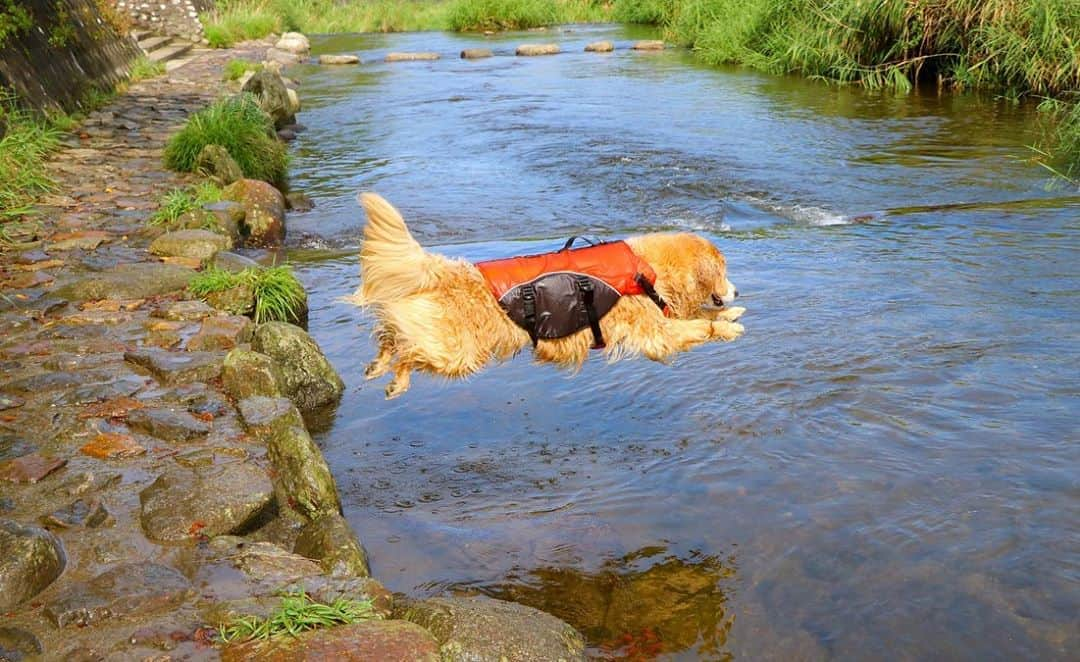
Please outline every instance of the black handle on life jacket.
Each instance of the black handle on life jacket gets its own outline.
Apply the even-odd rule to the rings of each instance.
[[[584,236],[575,235],[570,237],[565,243],[561,250],[565,251],[570,249],[575,241],[579,239],[587,243],[591,246],[597,245],[597,242],[591,240]]]
[[[593,349],[601,349],[605,347],[605,343],[599,321],[599,317],[596,310],[594,302],[594,294],[595,290],[592,282],[588,277],[579,275],[576,279],[581,293],[581,298],[593,336]]]

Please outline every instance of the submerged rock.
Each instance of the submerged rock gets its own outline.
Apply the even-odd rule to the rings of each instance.
[[[190,582],[179,572],[167,566],[153,563],[128,563],[110,569],[87,582],[78,583],[68,586],[58,597],[45,606],[44,612],[59,628],[71,625],[88,626],[104,620],[135,614],[145,615],[173,609],[185,601],[192,594]]]
[[[264,470],[246,463],[236,463],[198,472],[180,468],[170,469],[140,493],[142,527],[148,538],[155,541],[170,543],[194,540],[201,536],[212,536],[241,532],[260,521],[270,511],[273,501],[273,487]]]
[[[25,659],[34,659],[44,651],[39,639],[31,632],[16,628],[0,627],[0,660],[15,662],[20,662]]]
[[[232,237],[202,229],[186,229],[163,234],[152,242],[149,248],[151,253],[159,256],[186,257],[197,259],[201,262],[209,261],[219,251],[232,249],[233,245]]]
[[[242,90],[255,96],[261,108],[273,119],[275,128],[280,128],[295,121],[294,113],[287,89],[281,77],[277,74],[265,69],[254,74],[244,85]]]
[[[323,65],[336,65],[359,64],[361,59],[358,56],[349,54],[324,54],[319,56],[319,63]]]
[[[556,44],[526,44],[517,47],[515,53],[519,56],[537,56],[558,54],[561,48]]]
[[[610,52],[614,50],[614,45],[611,41],[603,41],[593,42],[585,46],[584,50],[587,52]]]
[[[300,213],[309,211],[315,207],[314,201],[305,193],[301,191],[293,191],[285,196],[288,209]]]
[[[255,659],[279,662],[320,662],[327,660],[346,662],[440,662],[438,645],[433,636],[421,627],[409,622],[400,620],[369,620],[347,625],[311,630],[293,638],[283,637],[263,642],[257,641],[228,645],[221,653],[222,662],[239,662]]]
[[[240,203],[244,207],[245,214],[240,229],[247,245],[258,247],[271,247],[280,245],[284,240],[286,232],[285,219],[285,200],[281,192],[268,183],[258,180],[242,179],[225,188],[222,194],[223,199]]]
[[[205,145],[196,158],[195,167],[196,172],[210,178],[221,186],[225,186],[243,178],[243,173],[240,167],[225,148],[219,145]]]
[[[42,529],[22,525],[11,520],[0,519],[0,566],[0,612],[9,611],[38,594],[59,577],[66,565],[66,557],[59,541],[53,535]]]
[[[270,322],[258,325],[253,340],[253,349],[269,356],[277,362],[284,378],[284,393],[303,411],[312,411],[336,403],[344,393],[344,384],[315,341],[302,328],[282,322]]]
[[[234,349],[226,356],[223,366],[222,379],[225,392],[238,401],[255,396],[265,396],[275,398],[282,396],[282,387],[284,383],[284,377],[275,362],[267,355],[248,350]]]
[[[197,272],[187,267],[152,262],[122,264],[110,270],[91,275],[56,291],[57,295],[70,300],[127,299],[143,299],[184,289]]]
[[[584,661],[584,639],[574,628],[554,616],[527,606],[483,597],[435,598],[395,605],[394,615],[418,624],[430,631],[439,642],[443,662],[462,662],[476,660],[539,660]]]
[[[337,513],[331,513],[320,517],[312,521],[301,530],[294,546],[294,552],[308,558],[318,560],[323,570],[330,575],[342,577],[367,577],[371,574],[367,555],[361,543],[343,516]]]

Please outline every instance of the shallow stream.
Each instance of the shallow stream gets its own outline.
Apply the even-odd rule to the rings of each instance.
[[[621,659],[1063,659],[1080,648],[1080,267],[1080,196],[1046,188],[1046,173],[1022,160],[1038,137],[1035,108],[985,96],[921,93],[899,96],[698,64],[683,50],[639,54],[624,48],[648,31],[600,25],[494,37],[444,34],[344,35],[313,38],[315,53],[356,52],[368,63],[355,67],[298,66],[307,130],[294,145],[293,183],[316,199],[316,211],[290,217],[294,261],[312,296],[311,330],[349,385],[336,417],[319,436],[344,496],[345,512],[369,550],[376,575],[392,589],[417,594],[478,592],[545,608],[584,631],[596,656]],[[554,249],[571,233],[613,237],[682,228],[709,234],[725,252],[744,307],[746,335],[735,343],[706,345],[665,366],[642,360],[609,365],[594,357],[576,377],[520,357],[461,383],[416,376],[407,395],[386,403],[381,383],[363,383],[362,368],[374,356],[368,317],[334,300],[359,284],[355,250],[364,219],[353,198],[358,190],[376,190],[400,207],[422,245],[475,260]],[[564,53],[553,57],[513,58],[513,47],[525,41],[561,43]],[[440,61],[382,64],[390,50],[439,51]],[[610,54],[583,53],[585,42],[609,37],[621,48]],[[492,46],[496,58],[457,60],[458,50]]]

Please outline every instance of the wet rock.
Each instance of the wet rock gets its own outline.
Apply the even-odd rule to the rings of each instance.
[[[291,553],[277,545],[266,542],[251,542],[239,537],[229,536],[219,536],[211,541],[210,546],[212,551],[221,558],[226,558],[232,566],[242,571],[252,580],[279,586],[304,577],[318,575],[323,572],[319,564],[310,559],[295,553]]]
[[[290,130],[286,129],[282,129],[277,131],[277,138],[283,142],[290,142],[296,139],[296,134]]]
[[[194,300],[184,300],[186,301],[171,302],[151,312],[152,316],[168,320],[177,321],[194,321],[201,320],[214,314],[216,310],[202,301]]]
[[[439,60],[440,54],[433,52],[390,52],[384,58],[384,62],[424,61]]]
[[[230,447],[219,447],[217,448],[204,448],[186,453],[176,455],[174,459],[181,466],[192,469],[210,467],[217,463],[232,460],[244,461],[250,456],[244,448]]]
[[[657,51],[665,49],[665,43],[660,40],[641,40],[632,45],[632,49],[642,51]]]
[[[287,93],[291,109],[294,114],[300,112],[301,108],[301,101],[295,89],[287,88]],[[294,126],[291,124],[286,124],[282,129],[287,129],[296,133],[293,129],[288,127]]]
[[[198,226],[227,235],[233,239],[234,245],[239,243],[243,240],[242,226],[246,213],[244,206],[238,202],[227,200],[214,202],[203,204],[202,211],[213,215],[212,223],[204,214],[202,224]]]
[[[431,632],[439,642],[443,661],[491,660],[585,660],[583,638],[574,628],[554,616],[524,605],[481,597],[462,598],[433,598],[395,606],[395,616],[419,624]]]
[[[6,612],[38,594],[52,583],[65,570],[66,558],[60,543],[53,535],[42,529],[21,525],[11,520],[0,519],[0,566],[0,612]]]
[[[47,528],[63,529],[72,527],[91,528],[99,528],[113,525],[115,521],[104,505],[99,500],[93,499],[89,500],[79,499],[69,505],[41,518],[41,524]]]
[[[202,229],[188,229],[170,232],[160,236],[151,243],[149,249],[152,254],[160,256],[193,258],[202,262],[208,261],[219,251],[232,249],[233,245],[232,239],[228,236]]]
[[[180,468],[170,469],[140,493],[142,527],[148,538],[158,542],[184,542],[204,535],[210,537],[231,533],[238,533],[255,524],[268,513],[273,504],[273,487],[264,470],[246,463],[233,463],[203,471],[192,471]]]
[[[132,436],[118,433],[110,433],[106,432],[99,434],[91,441],[81,447],[79,452],[100,459],[121,459],[139,456],[146,453],[146,448],[136,442]]]
[[[307,37],[300,33],[296,32],[285,32],[274,45],[274,48],[288,52],[299,54],[303,54],[310,51],[310,43]]]
[[[339,513],[330,513],[312,521],[301,530],[294,546],[294,552],[308,558],[318,560],[323,570],[330,575],[342,577],[352,576],[359,577],[370,577],[370,568],[366,552],[346,520]]]
[[[17,435],[4,435],[0,437],[0,461],[4,461],[33,453],[38,449],[36,445]]]
[[[337,402],[344,391],[344,384],[311,336],[297,326],[281,322],[268,322],[258,326],[253,339],[253,349],[269,356],[280,366],[284,379],[284,393],[303,411],[312,411]]]
[[[274,472],[273,480],[276,497],[280,509],[288,508],[309,519],[341,512],[341,507],[334,479],[322,454],[303,426],[280,426],[267,440],[267,456],[273,466]]]
[[[34,658],[43,653],[43,648],[39,639],[31,632],[16,628],[0,627],[0,660],[7,662],[20,662],[27,659]]]
[[[525,44],[517,47],[515,53],[519,56],[534,56],[558,54],[561,50],[557,44]]]
[[[67,460],[53,457],[47,457],[37,453],[32,453],[0,463],[0,481],[4,481],[16,483],[31,484],[36,483],[55,471],[67,465]]]
[[[253,288],[245,282],[234,287],[224,290],[207,294],[205,298],[207,303],[217,310],[234,315],[249,315],[254,312],[255,304],[255,293]]]
[[[125,352],[125,360],[146,369],[165,384],[176,384],[210,380],[219,377],[224,354],[220,352],[173,352],[162,349],[151,348]]]
[[[463,59],[480,59],[490,57],[494,54],[491,49],[483,48],[469,48],[461,51],[460,56]]]
[[[248,269],[258,269],[262,266],[250,258],[232,252],[222,251],[215,255],[211,262],[212,267],[235,273]]]
[[[184,289],[196,273],[193,269],[161,263],[131,263],[120,265],[108,271],[98,273],[77,281],[57,291],[57,295],[70,300],[129,299],[143,299]]]
[[[265,69],[254,74],[244,85],[242,90],[255,96],[261,108],[273,119],[275,128],[280,128],[295,121],[293,108],[290,102],[286,86],[279,75]]]
[[[225,188],[222,194],[224,200],[239,202],[244,208],[245,216],[241,226],[241,232],[245,237],[246,245],[258,247],[271,247],[280,245],[284,240],[286,231],[285,222],[285,201],[283,195],[275,188],[269,184],[258,180],[242,179]]]
[[[223,364],[222,379],[224,389],[227,394],[239,401],[255,396],[264,396],[275,398],[281,397],[284,377],[275,362],[268,356],[257,352],[235,348],[227,355]]]
[[[17,397],[9,396],[0,396],[0,411],[11,409],[23,406],[25,404],[25,400]]]
[[[252,396],[239,401],[238,407],[243,425],[248,433],[265,443],[275,434],[286,431],[289,427],[302,427],[304,423],[299,411],[291,401],[285,398],[276,397]]]
[[[48,246],[49,252],[56,252],[77,249],[89,251],[95,249],[102,243],[110,239],[111,235],[107,231],[83,230],[74,232],[55,234]]]
[[[219,145],[206,145],[199,153],[196,159],[195,166],[196,172],[210,178],[219,185],[226,186],[244,177],[240,167],[225,148]]]
[[[584,50],[587,52],[610,52],[614,50],[614,44],[609,41],[597,41],[586,45]]]
[[[170,442],[188,442],[199,437],[207,435],[212,429],[211,425],[195,417],[186,411],[170,409],[140,409],[130,413],[127,418],[127,424],[133,430]]]
[[[70,585],[54,600],[45,605],[44,614],[58,627],[73,625],[85,626],[93,625],[105,620],[135,614],[142,616],[176,608],[192,595],[190,583],[181,573],[170,567],[153,563],[129,563],[112,568],[89,581]]]
[[[214,350],[231,350],[239,344],[250,342],[253,332],[254,326],[251,320],[245,316],[235,315],[222,315],[208,318],[204,320],[198,332],[187,342],[187,349],[191,351]]]
[[[319,63],[323,65],[336,65],[359,64],[361,59],[358,56],[349,54],[324,54],[319,56]]]
[[[238,662],[255,659],[277,662],[321,661],[326,660],[366,662],[377,660],[381,662],[439,662],[440,658],[438,644],[430,633],[415,624],[399,620],[370,620],[353,624],[312,630],[301,634],[294,638],[281,638],[264,642],[252,642],[228,645],[221,653],[222,662]]]
[[[300,213],[309,211],[315,207],[314,201],[305,193],[301,191],[293,191],[285,196],[288,209]]]

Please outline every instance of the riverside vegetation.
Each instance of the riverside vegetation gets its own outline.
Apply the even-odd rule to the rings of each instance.
[[[879,0],[616,0],[612,3],[586,0],[441,0],[402,2],[341,3],[330,0],[219,0],[217,9],[203,16],[211,44],[220,46],[288,29],[318,32],[433,30],[473,31],[528,28],[561,23],[613,21],[659,25],[668,40],[689,47],[704,62],[739,64],[774,73],[796,73],[832,82],[905,92],[924,82],[955,90],[986,89],[1013,100],[1029,97],[1053,100],[1040,106],[1047,118],[1046,139],[1035,147],[1038,161],[1076,183],[1080,178],[1080,5],[1072,0]]]

